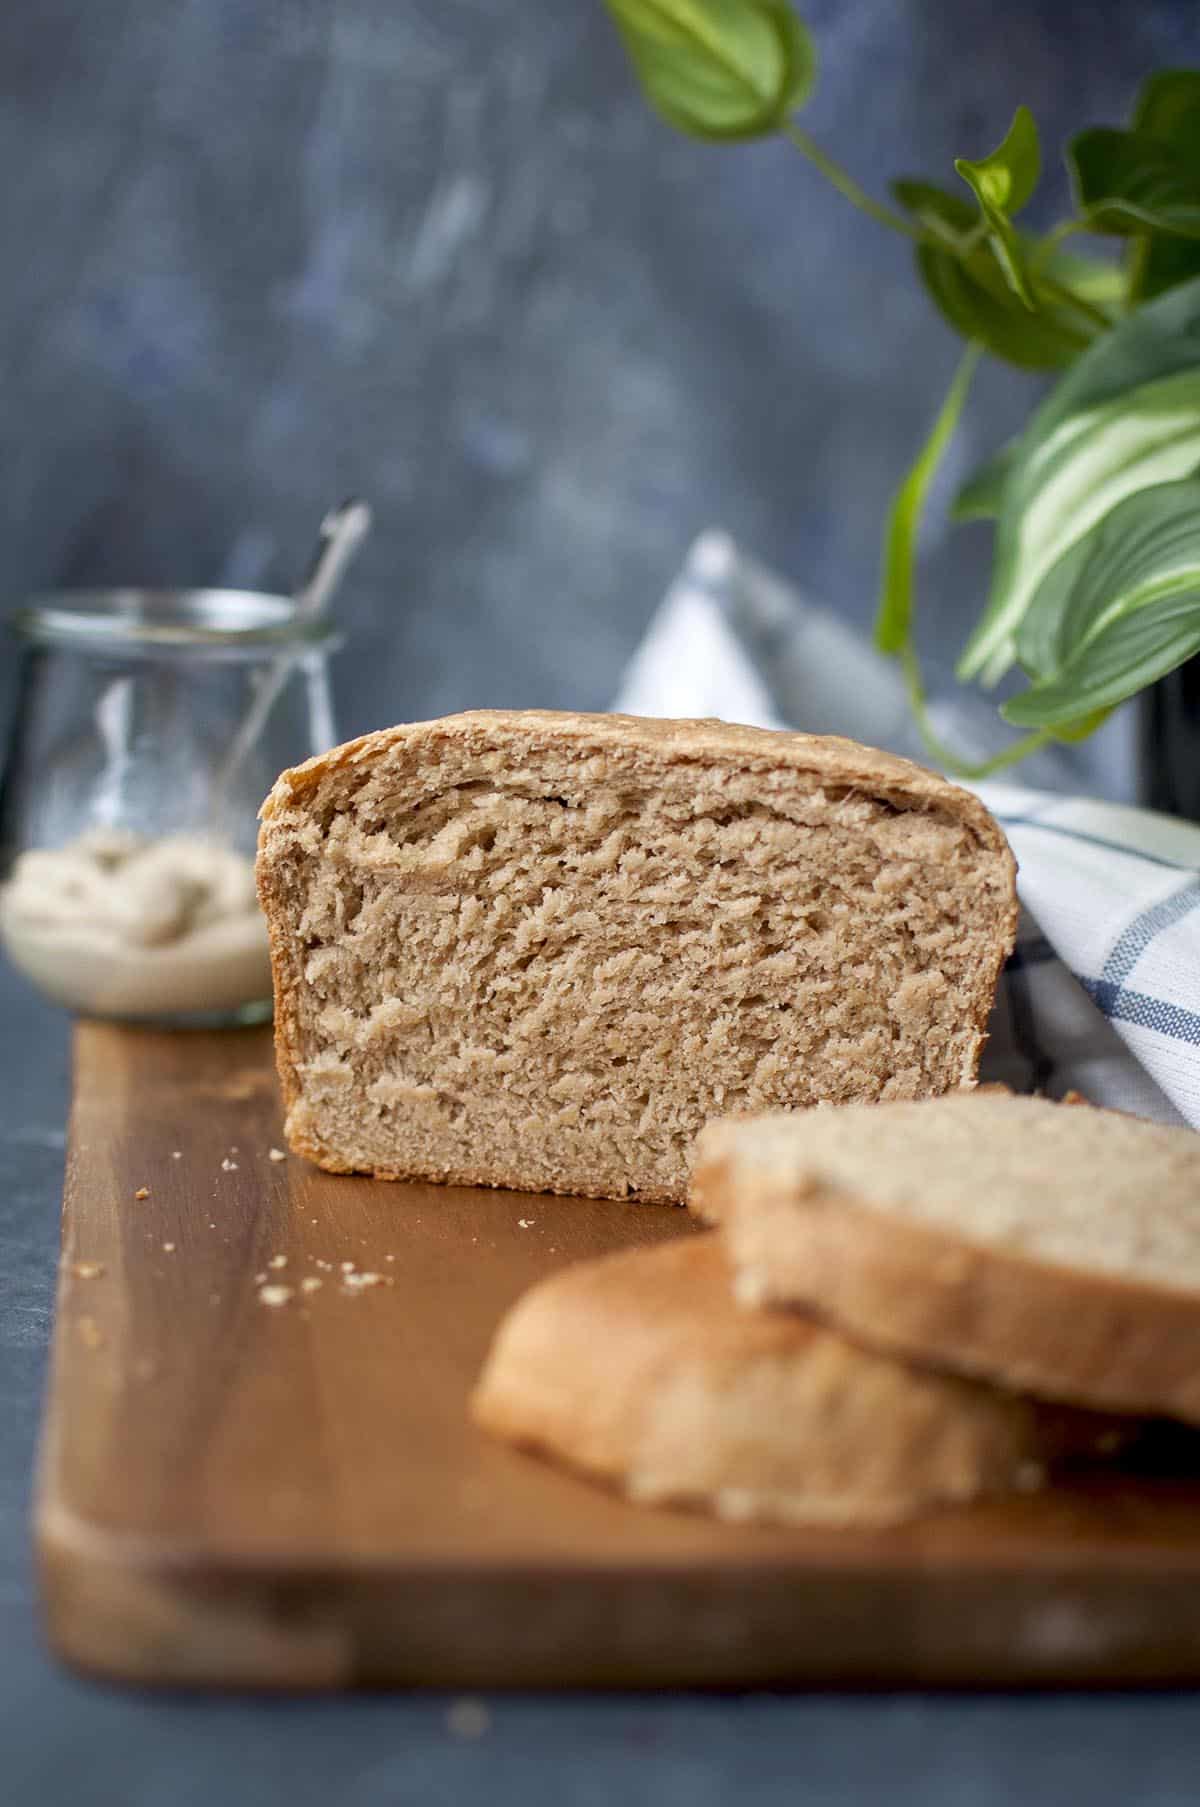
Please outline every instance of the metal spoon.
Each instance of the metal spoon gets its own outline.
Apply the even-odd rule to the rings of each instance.
[[[320,526],[317,545],[302,582],[294,592],[296,622],[312,621],[324,613],[345,569],[372,525],[370,505],[359,499],[349,499],[327,513]],[[227,753],[214,778],[209,815],[214,829],[222,815],[231,783],[260,736],[268,718],[293,669],[296,655],[291,650],[283,652],[265,673],[252,702],[235,733]]]

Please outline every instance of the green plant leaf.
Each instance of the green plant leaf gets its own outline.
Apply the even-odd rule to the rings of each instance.
[[[1132,122],[1134,130],[1171,146],[1190,172],[1200,170],[1200,69],[1181,69],[1161,71],[1148,79],[1139,94]],[[1133,245],[1130,274],[1130,298],[1135,304],[1150,300],[1171,288],[1200,275],[1200,241],[1168,235],[1141,235]]]
[[[1049,729],[1061,738],[1077,738],[1081,718],[1108,711],[1166,675],[1200,651],[1200,587],[1199,583],[1187,593],[1170,596],[1131,615],[1118,617],[1097,634],[1057,678],[1035,685],[1004,704],[1001,713],[1013,724],[1038,729]]]
[[[916,247],[916,266],[926,288],[944,318],[962,337],[980,342],[996,357],[1024,369],[1058,370],[1072,363],[1093,339],[1097,329],[1071,309],[1058,305],[1041,307],[1032,313],[1020,302],[1000,270],[990,243],[980,243],[964,257],[940,246],[926,243]]]
[[[973,344],[965,351],[928,437],[893,500],[886,527],[881,593],[874,630],[875,645],[883,652],[897,655],[909,644],[913,611],[917,533],[928,488],[958,424],[981,349]]]
[[[1200,479],[1193,476],[1143,489],[1123,499],[1062,555],[1043,580],[1016,634],[1016,652],[1022,667],[1039,681],[1056,679],[1110,622],[1178,593],[1200,589]]]
[[[1006,137],[993,153],[979,161],[956,159],[954,168],[974,192],[988,228],[996,258],[1010,286],[1028,309],[1033,310],[1036,304],[1026,271],[1022,245],[1012,221],[1014,215],[1028,202],[1039,180],[1041,164],[1037,128],[1031,113],[1024,107],[1018,107]]]
[[[1182,68],[1158,71],[1147,79],[1138,94],[1132,121],[1133,128],[1175,145],[1184,154],[1200,154],[1200,68]]]
[[[1123,311],[1127,297],[1127,275],[1121,264],[1111,259],[1084,256],[1072,251],[1057,249],[1045,263],[1046,272],[1059,282],[1069,287],[1077,296],[1109,313],[1113,320]]]
[[[896,201],[931,234],[955,250],[966,249],[979,235],[979,218],[977,209],[959,195],[950,193],[920,179],[904,178],[890,183],[890,190]]]
[[[815,73],[815,54],[809,33],[787,0],[605,0],[649,101],[669,123],[688,134],[710,139],[737,139],[764,135],[777,129],[806,100]]]
[[[1135,304],[1151,300],[1173,288],[1200,275],[1200,240],[1162,235],[1145,235],[1134,243],[1129,283],[1130,301]]]
[[[1093,231],[1124,235],[1149,231],[1200,238],[1200,167],[1168,141],[1164,143],[1146,133],[1094,127],[1075,136],[1067,153],[1078,205]]]
[[[1021,454],[1007,482],[998,529],[992,587],[987,608],[958,662],[959,676],[994,682],[1014,661],[1016,633],[1041,583],[1057,560],[1120,501],[1137,490],[1188,475],[1200,464],[1200,284],[1200,279],[1170,291],[1101,335],[1060,380],[1023,434]]]
[[[974,470],[958,490],[951,506],[951,518],[959,522],[997,518],[1000,514],[1005,484],[1020,452],[1020,438],[1016,437],[1008,441]]]
[[[946,321],[964,338],[982,343],[994,356],[1025,369],[1059,369],[1074,361],[1098,329],[1070,308],[1043,302],[1033,315],[1019,299],[997,262],[993,244],[984,237],[978,209],[964,198],[917,179],[905,179],[891,184],[893,197],[926,231],[930,239],[916,248],[917,269],[928,292]],[[1087,265],[1092,279],[1099,265]]]

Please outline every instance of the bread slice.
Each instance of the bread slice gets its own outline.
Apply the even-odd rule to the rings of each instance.
[[[1160,1127],[1122,1114],[983,1090],[920,1103],[890,1103],[712,1123],[698,1143],[692,1203],[700,1215],[724,1226],[743,1302],[805,1305],[876,1348],[1064,1401],[1122,1412],[1161,1414],[1200,1424],[1200,1138],[1190,1129]]]
[[[935,1507],[1038,1487],[1050,1463],[1075,1452],[1109,1449],[1117,1438],[1110,1421],[1088,1414],[1043,1410],[1027,1399],[957,1378],[917,1371],[867,1351],[796,1312],[749,1312],[735,1304],[721,1238],[704,1234],[571,1266],[526,1293],[501,1325],[472,1402],[473,1416],[484,1429],[614,1484],[640,1504],[693,1503],[726,1518],[847,1526],[885,1525]]]
[[[975,798],[912,764],[850,743],[704,722],[484,711],[370,735],[282,775],[263,808],[258,877],[273,948],[278,1056],[292,1147],[331,1169],[569,1193],[683,1201],[694,1134],[713,1114],[859,1098],[918,1096],[972,1083],[999,967],[1011,944],[1015,918],[1013,861],[1000,830]]]

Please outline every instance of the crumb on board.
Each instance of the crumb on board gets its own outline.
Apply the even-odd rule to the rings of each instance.
[[[283,1306],[293,1297],[294,1288],[281,1284],[268,1284],[260,1287],[258,1294],[259,1301],[268,1307],[277,1308]]]
[[[221,1160],[221,1167],[223,1171],[229,1172],[238,1170],[238,1163],[227,1156]]]
[[[388,1253],[385,1257],[386,1262],[394,1262],[396,1258],[394,1253]]]
[[[279,1253],[270,1258],[267,1265],[271,1269],[276,1270],[280,1270],[288,1265],[288,1258],[286,1254]]]
[[[79,1279],[87,1280],[99,1277],[106,1271],[103,1263],[81,1260],[73,1263],[71,1269],[72,1274]]]
[[[356,1264],[350,1260],[343,1260],[341,1264],[341,1269],[342,1273],[348,1275],[354,1273]]]
[[[94,1350],[102,1346],[104,1342],[104,1335],[95,1319],[90,1316],[84,1316],[79,1319],[77,1327],[79,1337],[86,1348]]]
[[[315,1266],[327,1272],[331,1272],[333,1268],[333,1263],[318,1257],[312,1257]]]
[[[318,1290],[323,1286],[323,1282],[319,1276],[305,1276],[301,1282],[301,1290],[303,1293],[310,1294]]]
[[[275,1146],[271,1146],[268,1151],[268,1159],[273,1162],[278,1163],[285,1161],[287,1158],[286,1151]]]
[[[518,1226],[524,1229],[525,1228],[534,1227],[536,1220],[518,1219]]]
[[[135,1200],[141,1201],[150,1197],[150,1188],[144,1185],[139,1187],[134,1191],[133,1196]]]
[[[169,1254],[175,1252],[177,1244],[173,1241],[164,1241],[161,1246],[163,1252]]]
[[[256,1285],[265,1284],[268,1279],[268,1275],[265,1270],[254,1275],[254,1281]]]
[[[343,1265],[343,1290],[350,1292],[356,1292],[383,1284],[385,1278],[377,1273],[369,1271],[357,1272],[346,1272]]]
[[[172,1153],[171,1158],[175,1160],[180,1160],[182,1157],[182,1150],[174,1150]]]
[[[491,1726],[491,1713],[483,1701],[468,1697],[463,1697],[452,1702],[445,1713],[445,1723],[452,1737],[462,1740],[476,1740],[485,1735]]]

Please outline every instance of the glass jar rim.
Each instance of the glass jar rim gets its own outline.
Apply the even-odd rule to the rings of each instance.
[[[294,597],[256,591],[215,588],[185,589],[117,588],[67,590],[33,595],[9,621],[10,630],[26,641],[122,650],[188,647],[242,649],[258,647],[315,646],[335,640],[339,631],[328,616],[300,615]]]

